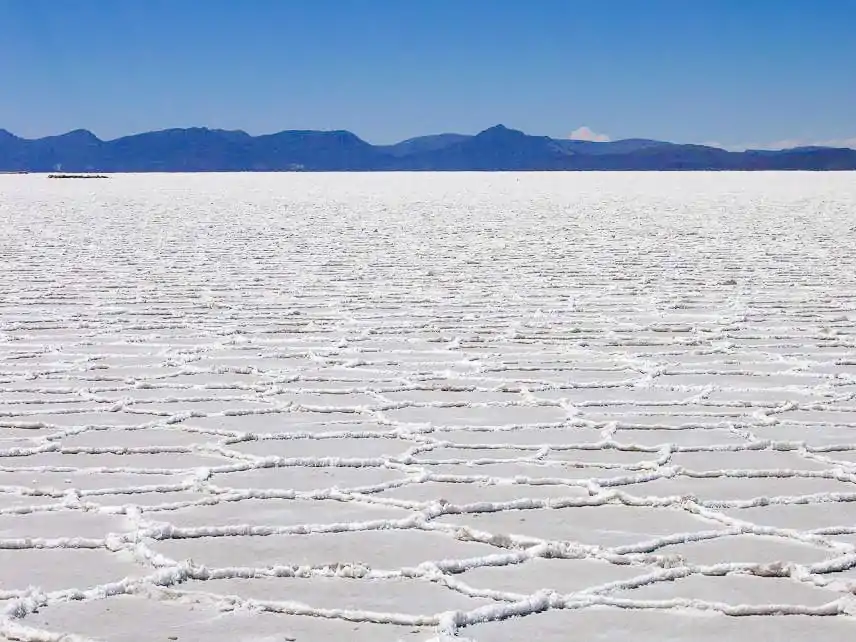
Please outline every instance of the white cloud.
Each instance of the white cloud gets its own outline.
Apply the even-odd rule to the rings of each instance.
[[[611,140],[608,135],[596,132],[586,126],[581,126],[573,131],[569,136],[569,139],[574,140],[597,142],[608,142]]]

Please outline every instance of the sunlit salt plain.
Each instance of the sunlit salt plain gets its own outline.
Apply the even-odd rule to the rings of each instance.
[[[0,176],[0,638],[15,640],[193,641],[440,640],[510,641],[851,640],[856,636],[856,183],[854,174],[672,174],[118,175],[103,181],[51,181],[42,176]]]

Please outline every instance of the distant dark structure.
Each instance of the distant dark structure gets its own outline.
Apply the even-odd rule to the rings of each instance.
[[[93,174],[50,174],[47,178],[54,179],[105,179],[109,177],[105,175]]]
[[[0,130],[0,171],[44,173],[61,170],[76,173],[134,172],[351,171],[631,171],[856,170],[856,149],[811,147],[774,151],[732,152],[710,146],[678,144],[652,140],[632,139],[609,142],[593,142],[533,136],[498,125],[475,135],[443,134],[413,138],[394,145],[373,146],[347,131],[289,131],[254,137],[244,132],[200,128],[163,130],[103,141],[87,130],[76,130],[63,135],[31,140]]]

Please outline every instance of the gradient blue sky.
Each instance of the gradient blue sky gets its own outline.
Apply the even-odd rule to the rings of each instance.
[[[415,135],[450,131],[473,133],[499,122],[531,133],[562,137],[583,126],[614,138],[646,137],[684,142],[715,142],[729,146],[797,142],[856,141],[856,0],[50,0],[0,0],[0,127],[30,138],[86,127],[105,139],[151,129],[194,125],[242,129],[254,134],[299,128],[351,130],[372,143],[387,143]]]

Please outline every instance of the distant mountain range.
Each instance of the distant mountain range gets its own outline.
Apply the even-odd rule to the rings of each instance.
[[[150,132],[104,141],[85,129],[39,139],[23,139],[0,128],[0,172],[198,172],[221,171],[463,171],[544,170],[567,171],[777,170],[856,170],[856,150],[844,148],[807,147],[777,151],[757,150],[733,152],[713,147],[640,139],[594,142],[534,136],[498,125],[474,135],[448,133],[414,138],[393,145],[375,146],[346,131],[289,131],[253,137],[245,132],[203,128],[173,129]]]

